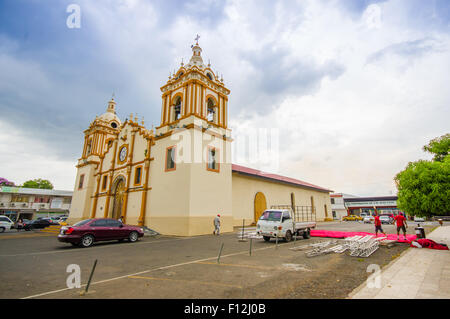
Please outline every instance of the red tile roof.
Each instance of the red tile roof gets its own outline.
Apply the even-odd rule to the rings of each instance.
[[[270,173],[265,172],[250,168],[234,164],[232,164],[232,171],[240,174],[247,175],[270,180],[276,182],[280,182],[302,187],[307,188],[313,189],[324,192],[333,192],[331,190],[321,187],[299,180],[292,178]]]

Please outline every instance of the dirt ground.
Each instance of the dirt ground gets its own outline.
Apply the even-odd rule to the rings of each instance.
[[[340,254],[334,253],[313,257],[306,257],[304,252],[297,252],[298,256],[293,257],[288,260],[290,264],[303,266],[312,271],[296,272],[284,272],[248,289],[245,298],[295,299],[300,298],[318,299],[328,298],[335,299],[346,298],[348,294],[364,282],[371,273],[367,272],[368,265],[377,264],[382,268],[400,255],[410,245],[398,243],[394,247],[390,248],[382,246],[368,258],[350,257],[348,252]],[[242,298],[237,291],[234,294],[231,290],[227,298]],[[322,239],[316,241],[327,241]],[[272,293],[267,294],[268,290]]]

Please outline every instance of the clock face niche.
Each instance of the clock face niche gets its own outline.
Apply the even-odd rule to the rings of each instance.
[[[128,150],[127,146],[123,146],[120,148],[119,155],[119,160],[120,162],[124,162],[125,161],[127,156]]]

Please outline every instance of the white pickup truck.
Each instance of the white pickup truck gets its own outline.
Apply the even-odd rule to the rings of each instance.
[[[316,227],[316,222],[311,220],[304,221],[298,214],[293,213],[292,209],[268,209],[263,212],[257,223],[257,234],[262,235],[265,241],[270,241],[271,238],[284,238],[287,242],[291,241],[294,235],[298,236],[302,235],[307,240],[310,236],[310,230]]]

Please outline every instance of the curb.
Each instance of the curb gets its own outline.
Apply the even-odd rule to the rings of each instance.
[[[390,262],[390,263],[381,269],[381,273],[385,272],[388,269],[404,256],[404,254],[408,253],[410,251],[411,247],[408,247],[407,249],[400,254],[401,255]],[[357,287],[351,292],[349,293],[345,299],[351,299],[367,285],[367,280],[365,280],[362,284]],[[436,227],[433,231],[428,234],[429,237],[437,228]]]

